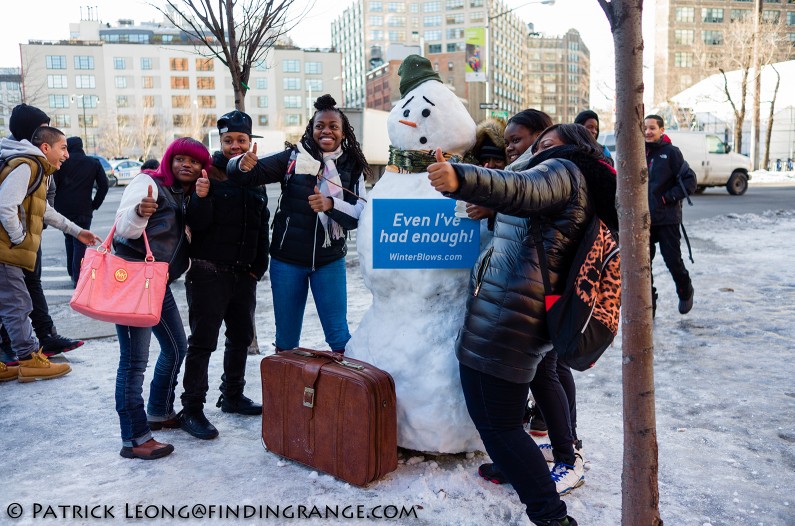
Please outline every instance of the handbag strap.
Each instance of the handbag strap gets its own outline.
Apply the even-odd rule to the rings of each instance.
[[[546,296],[550,296],[552,294],[551,285],[549,277],[548,262],[544,247],[541,226],[537,220],[541,219],[537,217],[530,218],[531,224],[531,232],[532,232],[536,248]]]
[[[101,252],[105,253],[110,252],[110,247],[114,234],[116,230],[118,218],[114,223],[108,235],[98,249],[105,249]],[[155,260],[151,250],[146,232],[144,227],[142,234],[145,246],[146,251],[145,262],[154,262]]]

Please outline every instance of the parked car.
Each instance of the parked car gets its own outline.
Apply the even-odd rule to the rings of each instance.
[[[730,195],[742,195],[747,191],[752,163],[749,157],[731,151],[731,146],[727,145],[718,134],[694,131],[672,131],[666,130],[666,134],[682,153],[684,158],[696,174],[697,180],[696,193],[701,193],[708,187],[725,186]],[[615,157],[616,148],[614,133],[603,134],[599,139]]]
[[[102,166],[104,170],[108,180],[108,186],[111,187],[116,186],[118,182],[116,175],[113,168],[111,164],[105,157],[97,155],[91,155],[88,157],[92,157],[98,160]]]
[[[140,173],[141,169],[142,163],[136,160],[128,159],[115,159],[110,161],[119,185],[127,185],[134,177]]]

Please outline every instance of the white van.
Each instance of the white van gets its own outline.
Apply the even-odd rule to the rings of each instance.
[[[732,152],[731,147],[726,144],[718,134],[693,131],[669,131],[664,132],[680,150],[683,156],[695,173],[697,178],[697,186],[696,193],[702,193],[707,187],[724,186],[731,195],[741,195],[746,192],[752,168],[752,163],[749,157]],[[603,137],[599,137],[611,152],[615,154],[615,137],[613,133],[608,133]]]

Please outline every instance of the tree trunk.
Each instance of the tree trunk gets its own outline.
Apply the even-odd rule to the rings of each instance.
[[[765,141],[763,168],[765,169],[769,169],[769,164],[770,160],[769,156],[770,152],[770,144],[774,119],[774,110],[778,92],[780,85],[780,75],[774,66],[770,65],[777,76],[777,80],[771,102],[767,123],[767,127]]]
[[[618,173],[618,202],[620,235],[622,288],[622,364],[624,440],[622,486],[622,526],[659,526],[663,524],[659,512],[658,466],[653,363],[653,335],[649,238],[650,216],[648,206],[648,174],[642,125],[644,115],[642,65],[643,44],[641,28],[642,0],[598,0],[609,19],[614,40],[616,73],[616,147],[619,154],[616,165]]]
[[[753,170],[759,169],[760,121],[761,77],[761,62],[760,57],[761,53],[760,46],[761,45],[759,31],[761,24],[763,10],[762,7],[762,0],[754,0],[755,4],[754,9],[754,23],[755,29],[754,38],[753,55],[754,87],[753,91],[754,95],[754,99],[752,111],[752,132],[750,154]]]

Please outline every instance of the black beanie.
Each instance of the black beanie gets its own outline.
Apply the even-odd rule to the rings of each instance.
[[[36,129],[43,125],[49,125],[50,119],[46,113],[35,107],[23,103],[13,108],[9,122],[9,129],[16,141],[31,140]]]
[[[596,120],[597,124],[599,124],[599,119],[597,113],[591,110],[584,110],[577,115],[574,121],[574,124],[584,125],[587,120],[592,119]]]

